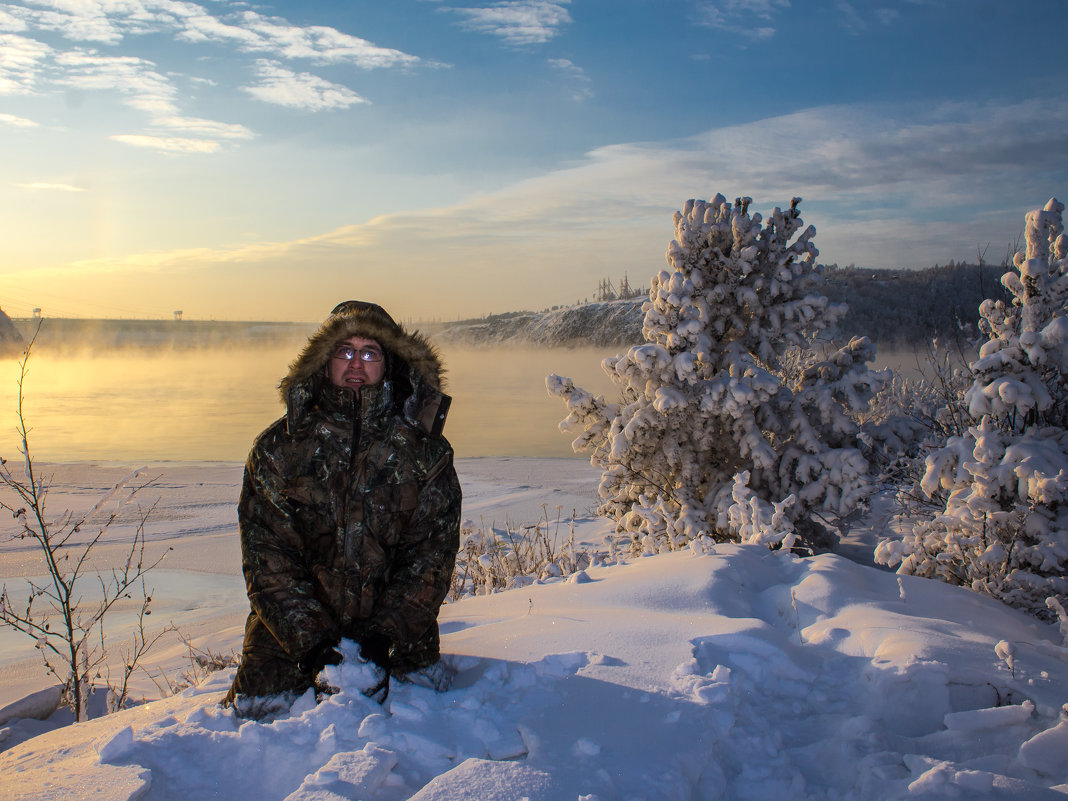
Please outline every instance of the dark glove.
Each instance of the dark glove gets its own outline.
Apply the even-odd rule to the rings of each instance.
[[[325,666],[341,664],[342,656],[336,647],[337,642],[327,641],[314,646],[297,664],[298,670],[307,675],[316,676]]]
[[[362,658],[373,663],[388,673],[390,669],[392,646],[391,640],[385,635],[378,633],[371,633],[362,638],[359,642]]]
[[[382,675],[381,680],[374,686],[364,690],[363,694],[381,704],[387,699],[389,691],[392,642],[387,636],[377,633],[370,633],[359,641],[362,658],[380,668]]]

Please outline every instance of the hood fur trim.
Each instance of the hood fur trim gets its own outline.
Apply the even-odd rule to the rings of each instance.
[[[339,312],[327,318],[317,332],[310,337],[307,344],[290,367],[288,375],[282,379],[279,387],[283,400],[288,404],[294,391],[305,390],[299,394],[309,393],[323,383],[324,369],[338,342],[353,337],[372,339],[379,343],[387,353],[388,366],[387,379],[407,370],[407,378],[411,385],[435,392],[443,392],[445,370],[438,350],[426,336],[417,331],[409,333],[378,306],[367,304],[362,308],[353,309],[342,304]]]

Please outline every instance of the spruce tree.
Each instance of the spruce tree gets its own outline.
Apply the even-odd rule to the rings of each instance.
[[[918,522],[902,536],[881,541],[875,558],[903,573],[938,578],[979,591],[1049,618],[1068,601],[1068,388],[1068,239],[1063,232],[1063,204],[1052,198],[1044,208],[1026,215],[1026,251],[1015,254],[1014,267],[1001,278],[1012,299],[982,301],[978,326],[986,338],[971,366],[975,379],[963,398],[969,412],[979,423],[962,435],[950,437],[926,457],[922,491],[943,504],[932,519]]]
[[[570,379],[550,374],[546,388],[566,401],[570,414],[560,425],[564,431],[582,430],[572,447],[591,451],[591,463],[602,470],[600,513],[616,521],[616,528],[645,553],[671,549],[699,537],[770,544],[828,544],[813,515],[843,516],[869,492],[868,464],[856,446],[857,426],[851,415],[864,408],[889,376],[870,372],[864,364],[875,355],[867,338],[858,338],[821,360],[811,355],[814,336],[833,325],[846,309],[819,293],[822,276],[812,226],[804,228],[796,197],[786,212],[776,208],[767,221],[749,211],[749,197],[729,203],[719,194],[711,202],[691,200],[674,216],[675,236],[667,251],[668,268],[653,276],[644,309],[643,343],[604,361],[603,367],[621,391],[615,403],[577,388]]]

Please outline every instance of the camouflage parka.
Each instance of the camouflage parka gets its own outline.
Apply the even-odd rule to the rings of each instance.
[[[261,697],[290,691],[298,694],[314,684],[305,660],[344,637],[360,642],[371,634],[391,644],[391,670],[397,675],[434,663],[439,657],[437,614],[447,593],[459,543],[461,491],[454,468],[452,448],[441,433],[450,400],[442,391],[443,366],[434,347],[419,332],[407,333],[378,305],[352,301],[340,304],[309,341],[280,385],[287,412],[255,440],[246,464],[238,510],[244,575],[250,603],[241,663],[226,703],[238,696]],[[372,339],[382,345],[386,361],[384,379],[357,392],[331,385],[324,372],[337,342],[353,337]]]

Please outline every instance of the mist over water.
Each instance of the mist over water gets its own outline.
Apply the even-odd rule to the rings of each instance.
[[[58,349],[39,342],[33,350],[24,387],[24,409],[34,458],[44,461],[243,461],[255,436],[284,413],[277,387],[304,340],[186,349],[166,347]],[[600,368],[601,359],[616,353],[619,348],[575,349],[442,347],[448,392],[454,397],[445,432],[459,457],[492,456],[574,456],[568,436],[557,429],[567,410],[560,399],[547,396],[544,375],[553,372],[572,377],[580,386],[615,398],[616,389]],[[0,457],[20,459],[16,429],[19,367],[15,357],[0,362]]]

